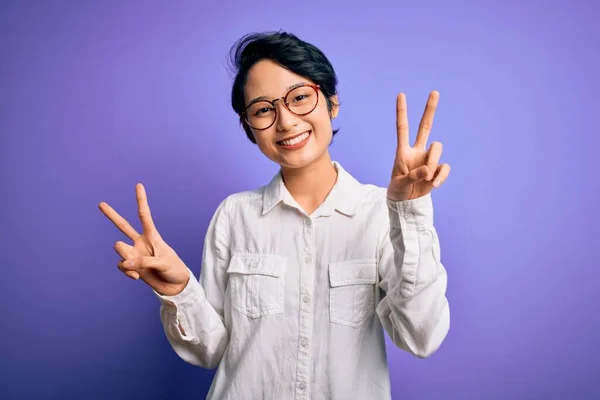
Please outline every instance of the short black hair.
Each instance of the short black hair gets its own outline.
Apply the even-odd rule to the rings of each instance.
[[[331,97],[337,94],[337,76],[331,63],[322,51],[313,45],[300,39],[293,34],[280,31],[278,32],[250,33],[237,40],[230,50],[230,63],[236,75],[234,81],[231,94],[231,104],[234,111],[239,115],[245,107],[244,96],[244,89],[249,71],[254,64],[263,59],[269,59],[296,74],[311,80],[318,85],[325,96],[328,109],[331,112],[333,106]],[[256,143],[254,136],[247,125],[243,124],[244,129],[248,138],[251,142]],[[340,130],[333,130],[333,136]]]

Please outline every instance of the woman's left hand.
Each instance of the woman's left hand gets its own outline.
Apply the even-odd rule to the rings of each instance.
[[[398,145],[391,180],[387,192],[387,196],[390,200],[399,201],[414,199],[428,194],[435,187],[439,187],[447,179],[451,167],[446,163],[439,165],[442,152],[442,146],[440,142],[434,141],[426,151],[426,145],[433,122],[434,113],[438,103],[439,95],[438,91],[432,91],[429,97],[419,127],[414,146],[409,146],[409,132],[406,101],[406,96],[402,92],[397,98],[397,127]]]

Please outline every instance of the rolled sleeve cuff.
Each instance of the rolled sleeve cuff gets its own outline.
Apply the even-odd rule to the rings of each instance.
[[[433,207],[431,193],[414,199],[399,201],[393,201],[386,197],[387,205],[390,211],[390,224],[392,228],[401,228],[406,225],[414,226],[418,228],[425,227],[431,227],[433,224]]]
[[[183,291],[176,295],[170,296],[166,295],[162,295],[154,290],[153,291],[160,301],[162,305],[170,311],[174,311],[181,308],[188,307],[197,302],[204,294],[203,290],[201,286],[191,270],[188,268],[190,276],[187,284]]]

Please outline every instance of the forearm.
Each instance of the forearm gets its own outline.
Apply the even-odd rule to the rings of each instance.
[[[221,359],[228,342],[228,336],[222,318],[208,301],[202,287],[190,272],[190,280],[184,290],[176,296],[159,296],[161,301],[160,316],[166,335],[175,352],[184,360],[191,364],[211,369],[216,367]]]
[[[436,230],[433,225],[433,213],[430,195],[412,200],[400,202],[388,202],[390,218],[390,229],[385,239],[381,262],[385,264],[385,275],[381,284],[386,294],[378,306],[378,313],[384,327],[396,345],[419,357],[427,357],[437,350],[446,336],[449,329],[449,306],[446,297],[447,274],[440,260],[440,248]]]

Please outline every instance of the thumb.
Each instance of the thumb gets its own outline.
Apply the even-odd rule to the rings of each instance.
[[[413,183],[420,181],[426,178],[429,174],[429,169],[427,165],[423,165],[420,167],[416,168],[409,172],[408,177],[412,184]]]
[[[123,267],[127,270],[153,269],[158,271],[163,272],[169,269],[169,266],[165,259],[160,257],[146,256],[142,256],[128,259],[123,262]]]
[[[429,172],[429,168],[425,165],[424,165],[410,171],[409,173],[403,176],[396,179],[396,186],[401,187],[410,185],[420,181],[424,179],[428,176]]]

